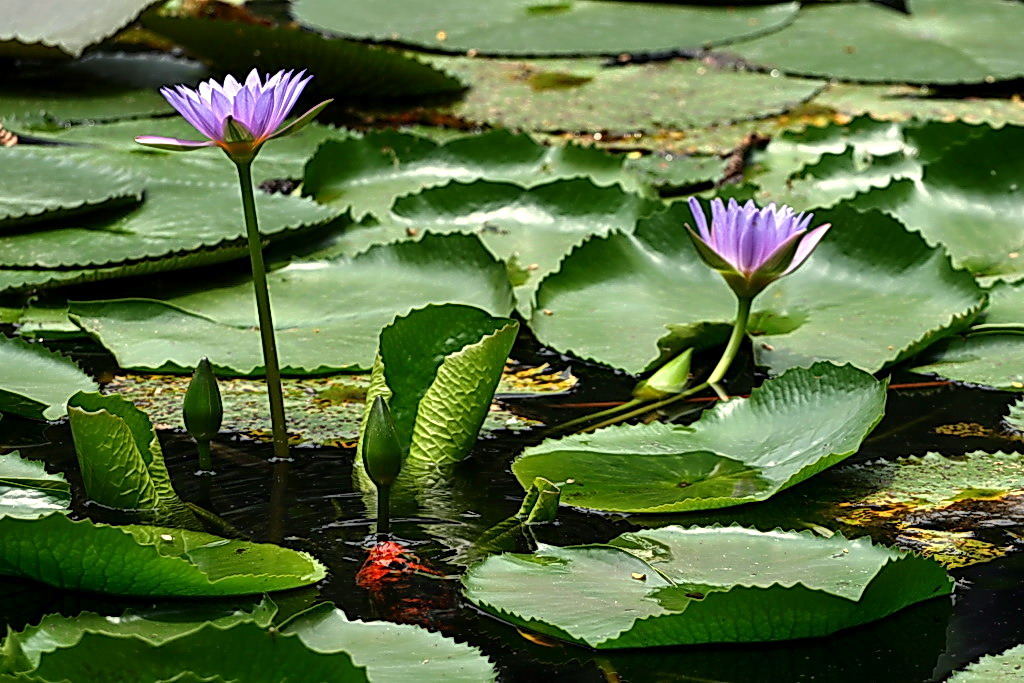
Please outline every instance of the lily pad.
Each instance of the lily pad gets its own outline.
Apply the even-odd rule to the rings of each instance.
[[[511,468],[525,490],[538,477],[561,483],[561,499],[564,504],[606,511],[658,513],[727,507],[765,499],[853,455],[884,414],[885,386],[860,370],[821,363],[808,368],[792,369],[754,390],[749,399],[735,399],[709,410],[694,425],[682,426],[657,423],[609,427],[593,433],[548,440],[525,450]]]
[[[941,244],[948,250],[955,265],[969,270],[984,281],[1019,279],[1024,276],[1024,234],[1019,227],[1024,218],[1024,162],[1015,155],[1006,155],[1005,150],[1024,143],[1024,127],[1007,126],[1000,129],[982,127],[967,144],[953,146],[939,158],[925,165],[921,179],[894,181],[890,186],[863,194],[854,200],[855,206],[877,208],[896,217],[911,229],[919,231],[929,242]]]
[[[47,473],[42,462],[22,458],[17,450],[5,455],[0,455],[0,517],[15,517],[33,519],[57,512],[64,512],[70,504],[70,486],[62,475]]]
[[[1019,645],[998,654],[984,656],[964,669],[955,673],[947,679],[948,683],[985,683],[998,680],[1002,683],[1015,683],[1024,680],[1024,645]]]
[[[136,204],[142,201],[143,182],[141,178],[122,172],[111,173],[109,168],[38,156],[22,146],[4,151],[0,167],[0,184],[3,188],[3,195],[0,199],[0,234],[9,232],[12,227],[38,221],[58,218],[126,204]]]
[[[378,332],[396,317],[425,304],[454,302],[477,306],[493,314],[506,315],[512,311],[512,294],[504,266],[494,260],[475,237],[460,235],[439,236],[427,235],[417,242],[378,246],[351,258],[294,263],[268,274],[282,369],[292,375],[328,374],[342,370],[369,369],[374,361]],[[250,281],[246,279],[161,301],[145,298],[71,303],[70,317],[114,353],[121,368],[161,371],[184,372],[204,355],[224,374],[261,374],[263,362]]]
[[[325,141],[306,165],[303,192],[319,202],[351,210],[356,220],[368,213],[384,218],[397,197],[454,181],[466,183],[481,179],[514,183],[526,188],[562,178],[586,177],[603,186],[617,182],[632,190],[638,186],[637,181],[624,171],[622,159],[602,151],[575,145],[546,146],[536,143],[528,135],[517,135],[501,129],[476,135],[460,137],[442,144],[421,136],[391,131],[370,132],[361,138]]]
[[[89,499],[108,508],[132,511],[147,522],[201,530],[201,525],[173,488],[156,433],[148,417],[131,402],[116,395],[103,396],[97,393],[78,392],[68,403],[69,420],[83,483]]]
[[[381,331],[379,349],[367,397],[367,410],[377,395],[383,396],[388,402],[405,459],[396,487],[414,488],[427,486],[446,476],[450,465],[465,458],[475,443],[481,425],[488,411],[503,368],[518,331],[518,323],[510,319],[493,317],[478,308],[449,304],[422,308],[397,319]]]
[[[309,649],[322,653],[347,652],[357,666],[366,666],[368,680],[383,683],[417,683],[427,680],[443,680],[449,683],[482,683],[495,680],[496,674],[488,659],[476,648],[412,625],[377,621],[349,620],[343,612],[329,603],[322,603],[288,621],[281,629],[284,634],[295,634]]]
[[[774,284],[754,302],[755,314],[751,324],[756,362],[777,373],[789,367],[806,366],[817,360],[848,362],[871,372],[914,354],[941,337],[964,328],[984,304],[984,294],[967,272],[954,270],[941,250],[928,247],[918,235],[906,231],[898,222],[877,212],[862,213],[843,207],[815,214],[814,224],[829,222],[834,226],[801,269]],[[641,222],[633,233],[592,238],[564,258],[559,271],[541,282],[530,326],[543,344],[639,374],[659,358],[659,340],[673,348],[672,329],[690,329],[700,323],[728,323],[734,317],[735,299],[720,277],[702,263],[683,234],[683,224],[693,220],[685,206],[679,205]],[[902,305],[891,305],[897,295]]]
[[[1024,9],[1016,3],[999,0],[967,0],[951,3],[940,0],[907,0],[907,14],[873,3],[830,3],[805,7],[790,24],[778,32],[729,47],[745,60],[793,74],[820,76],[843,80],[921,83],[974,83],[1015,78],[1024,74],[1024,52],[1017,36],[1024,25]]]
[[[783,640],[825,635],[889,615],[909,605],[951,592],[952,582],[939,565],[923,558],[871,544],[867,539],[819,538],[807,533],[759,531],[737,527],[711,528],[669,526],[661,529],[624,534],[607,545],[557,547],[544,545],[533,555],[505,555],[493,557],[470,569],[464,580],[466,597],[480,608],[517,626],[597,649],[664,646],[714,642],[741,642]]]
[[[459,91],[464,87],[459,80],[405,54],[348,40],[328,38],[290,26],[267,26],[255,23],[150,15],[142,21],[145,27],[168,38],[223,70],[243,74],[254,68],[269,74],[283,69],[304,69],[316,75],[308,90],[347,100],[411,97]]]
[[[426,4],[413,0],[396,0],[386,5],[338,3],[327,0],[299,0],[293,4],[292,14],[303,24],[339,34],[379,41],[398,41],[444,51],[465,52],[469,50],[490,55],[561,55],[594,54],[616,55],[625,52],[647,52],[688,48],[701,48],[709,44],[719,44],[776,30],[790,21],[797,12],[798,4],[790,2],[758,7],[699,7],[670,4],[649,4],[584,0],[568,3],[539,3],[534,0],[492,0],[484,14],[473,0],[441,0]]]
[[[1018,100],[999,97],[973,97],[966,99],[956,99],[934,88],[906,85],[886,85],[843,83],[834,83],[814,99],[814,104],[824,106],[850,116],[869,114],[877,118],[891,120],[904,120],[911,119],[951,121],[958,120],[974,124],[983,123],[998,126],[1008,124],[1024,125],[1024,107]]]
[[[821,81],[772,77],[772,75],[715,68],[693,61],[671,61],[608,68],[596,60],[533,60],[529,62],[447,58],[434,61],[474,86],[461,101],[452,106],[452,112],[463,118],[492,125],[547,131],[575,131],[652,132],[709,126],[782,113],[813,97],[825,85]],[[650,12],[650,5],[643,5],[643,11]],[[607,6],[621,3],[599,2]]]
[[[79,56],[87,46],[100,42],[133,20],[148,6],[154,4],[154,0],[113,0],[84,14],[80,12],[81,6],[74,0],[40,0],[26,5],[20,5],[5,14],[3,29],[0,33],[0,54],[20,56]]]
[[[66,403],[69,397],[78,391],[95,391],[99,386],[70,359],[37,344],[0,335],[0,364],[5,369],[0,381],[0,410],[36,419],[56,420],[66,414]]]

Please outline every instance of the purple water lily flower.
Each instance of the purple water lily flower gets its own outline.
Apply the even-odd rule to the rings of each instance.
[[[704,210],[696,199],[691,196],[689,203],[699,234],[694,232],[687,224],[687,230],[699,254],[706,263],[720,272],[734,292],[742,298],[753,298],[773,281],[797,269],[808,257],[831,225],[825,224],[807,231],[814,214],[795,212],[790,206],[777,206],[773,203],[759,210],[751,200],[740,206],[735,199],[730,199],[727,207],[720,198],[711,201],[712,222],[709,228]]]
[[[254,68],[242,84],[229,74],[222,84],[212,79],[201,83],[196,90],[181,85],[162,88],[160,92],[174,108],[209,140],[197,141],[155,136],[136,136],[135,141],[148,146],[175,151],[187,151],[219,145],[234,161],[250,162],[265,141],[293,133],[309,123],[331,100],[316,105],[286,127],[279,129],[312,76],[305,76],[305,72],[281,71],[262,80]]]

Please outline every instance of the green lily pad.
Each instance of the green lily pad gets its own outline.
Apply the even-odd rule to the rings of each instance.
[[[525,490],[537,476],[560,483],[562,503],[596,510],[655,513],[727,507],[765,499],[851,456],[884,414],[885,386],[860,370],[821,363],[808,368],[794,368],[754,390],[749,399],[734,399],[705,413],[695,424],[686,427],[661,423],[610,427],[596,432],[548,440],[524,450],[511,469]]]
[[[64,512],[70,504],[70,486],[62,475],[47,473],[42,462],[22,458],[17,450],[5,455],[0,455],[0,517],[6,516],[33,519],[57,512]]]
[[[12,8],[5,16],[3,29],[0,33],[0,54],[19,56],[79,56],[87,46],[97,43],[110,36],[133,20],[148,6],[154,4],[153,0],[112,0],[83,15],[79,11],[82,7],[74,0],[42,0]]]
[[[750,327],[756,362],[777,373],[789,367],[809,365],[817,360],[831,360],[873,371],[914,354],[937,339],[963,328],[979,311],[985,296],[967,273],[954,270],[941,250],[928,247],[918,235],[906,231],[898,222],[876,212],[862,213],[843,207],[815,214],[814,224],[829,222],[834,226],[801,269],[772,285],[754,303],[755,314]],[[640,223],[634,233],[592,238],[564,258],[560,270],[541,282],[530,326],[542,343],[639,374],[659,358],[658,343],[674,330],[690,329],[699,323],[728,323],[734,316],[735,300],[725,283],[700,260],[683,234],[683,224],[693,221],[687,207],[679,205]],[[705,336],[717,332],[713,326],[703,327]],[[891,304],[896,295],[902,303],[897,308]]]
[[[952,581],[936,562],[872,544],[867,539],[819,538],[808,533],[764,532],[737,527],[711,528],[669,526],[661,529],[624,534],[607,545],[557,547],[544,545],[533,555],[505,555],[493,557],[470,569],[464,579],[466,597],[480,608],[519,627],[597,649],[664,646],[714,642],[741,642],[782,640],[825,635],[883,617],[919,601],[951,593]]]
[[[702,127],[782,113],[814,96],[825,84],[819,81],[773,77],[767,74],[720,69],[692,61],[673,61],[607,68],[598,60],[534,60],[529,62],[444,58],[433,62],[464,79],[474,87],[452,109],[453,113],[468,120],[526,130],[644,132]]]
[[[364,668],[355,666],[346,652],[323,654],[305,646],[298,636],[284,634],[249,621],[189,625],[179,636],[156,644],[146,634],[126,635],[101,631],[86,630],[71,644],[62,643],[42,653],[37,667],[23,672],[24,679],[35,681],[72,680],[86,671],[97,680],[142,680],[158,682],[184,682],[257,680],[278,683],[294,680],[296,670],[314,680],[369,681]],[[14,634],[11,646],[19,642]]]
[[[369,680],[384,683],[416,683],[429,680],[443,680],[449,683],[482,683],[495,680],[496,674],[488,659],[476,648],[412,625],[377,621],[349,620],[343,612],[329,603],[322,603],[288,621],[280,630],[286,634],[295,634],[309,649],[322,653],[347,652],[357,666],[365,666]]]
[[[0,234],[9,232],[12,227],[38,221],[60,218],[125,204],[136,204],[142,201],[143,182],[141,178],[122,172],[111,173],[108,168],[38,156],[24,146],[4,150],[0,170],[0,184],[3,188],[3,195],[0,199]],[[45,184],[39,181],[45,177]]]
[[[24,129],[37,129],[43,134],[63,125],[132,119],[174,112],[158,91],[159,86],[183,83],[193,85],[209,75],[206,68],[192,61],[163,55],[95,53],[71,62],[40,65],[25,64],[0,86],[0,117],[7,127],[20,132]]]
[[[921,179],[896,181],[886,188],[873,190],[854,199],[855,206],[877,208],[896,217],[911,229],[919,231],[929,242],[942,244],[948,250],[955,265],[969,270],[984,281],[1024,278],[1024,235],[1019,228],[1024,215],[1024,162],[1015,155],[1006,155],[1005,150],[1024,142],[1024,127],[1008,126],[1001,129],[982,127],[968,143],[953,146],[939,158],[925,165]]]
[[[254,68],[269,74],[284,69],[305,69],[316,76],[309,86],[309,91],[348,100],[352,99],[409,97],[456,92],[464,87],[457,79],[405,54],[351,41],[329,38],[288,26],[266,26],[256,23],[149,15],[142,21],[145,27],[168,38],[222,70],[243,74]]]
[[[998,0],[967,0],[951,3],[940,0],[907,0],[907,14],[872,3],[828,3],[803,8],[792,23],[776,33],[733,45],[729,49],[748,61],[790,73],[859,81],[927,83],[973,83],[1014,78],[1024,75],[1022,47],[1017,37],[1024,24],[1024,9],[1015,3]]]
[[[484,14],[472,0],[441,0],[426,4],[411,0],[397,0],[387,5],[341,4],[325,0],[299,0],[293,4],[292,14],[303,24],[339,34],[379,41],[398,41],[451,52],[473,51],[493,55],[560,55],[597,54],[616,55],[623,52],[646,52],[687,48],[701,48],[709,44],[728,42],[776,30],[790,21],[797,11],[797,3],[790,2],[758,7],[697,7],[668,4],[655,5],[581,0],[570,3],[539,3],[534,0],[492,0]]]
[[[367,397],[367,411],[378,394],[388,401],[405,460],[395,487],[416,489],[446,478],[450,465],[465,458],[475,444],[480,427],[488,411],[503,368],[518,331],[518,323],[510,319],[493,317],[482,310],[463,305],[449,305],[423,307],[397,319],[381,331],[379,349]]]
[[[959,120],[973,124],[984,123],[997,126],[1008,124],[1024,125],[1024,108],[1017,100],[999,97],[972,97],[968,99],[956,99],[932,88],[902,84],[892,85],[834,83],[814,99],[814,104],[823,106],[850,116],[869,114],[878,118],[890,120],[903,120],[912,119],[950,121]]]
[[[268,275],[282,369],[294,375],[327,374],[341,370],[369,369],[374,361],[378,332],[396,317],[425,304],[453,302],[477,306],[494,314],[506,315],[512,311],[512,295],[504,267],[494,260],[475,237],[460,235],[439,236],[425,235],[421,241],[375,247],[352,258],[293,263]],[[145,298],[71,303],[70,317],[114,353],[121,368],[161,371],[184,372],[205,355],[223,374],[261,374],[263,362],[250,281],[246,279],[160,301]]]
[[[937,375],[953,380],[1011,391],[1024,391],[1024,309],[1021,305],[1021,298],[1024,293],[1024,283],[1011,284],[999,283],[989,291],[989,305],[977,323],[970,328],[965,335],[954,337],[937,345],[917,361],[914,372]]]
[[[948,683],[985,683],[998,680],[1002,683],[1013,683],[1024,681],[1024,645],[1019,645],[1001,653],[992,655],[985,655],[962,670],[956,672],[947,679]]]
[[[112,509],[132,511],[147,522],[201,530],[201,524],[174,490],[156,433],[148,417],[130,401],[119,396],[79,392],[68,401],[69,420],[83,483],[89,499]]]
[[[36,419],[55,420],[66,414],[66,403],[69,397],[78,391],[95,391],[99,386],[71,360],[40,345],[0,335],[0,363],[5,369],[3,378],[0,382],[0,410]]]
[[[391,131],[370,132],[361,138],[325,141],[306,165],[303,192],[319,202],[351,210],[356,220],[368,213],[384,218],[397,197],[454,181],[465,183],[481,179],[510,182],[529,188],[556,179],[584,176],[603,186],[617,182],[635,190],[639,183],[622,169],[623,160],[600,150],[571,145],[549,147],[536,143],[528,135],[516,135],[502,129],[477,135],[460,137],[442,144],[421,136]]]

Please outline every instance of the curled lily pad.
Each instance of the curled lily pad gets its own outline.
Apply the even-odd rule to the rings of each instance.
[[[54,420],[66,414],[66,405],[68,398],[78,391],[95,391],[99,386],[71,360],[38,344],[0,335],[0,363],[4,368],[4,374],[0,380],[0,410],[37,419]]]
[[[797,532],[764,532],[738,527],[671,527],[625,534],[604,545],[557,547],[544,545],[533,555],[507,554],[490,558],[471,568],[463,580],[467,599],[496,617],[542,634],[599,649],[664,646],[696,643],[782,640],[823,635],[880,618],[923,600],[951,593],[952,581],[938,564],[910,554],[874,545],[867,539],[850,540],[838,535],[825,539]]]

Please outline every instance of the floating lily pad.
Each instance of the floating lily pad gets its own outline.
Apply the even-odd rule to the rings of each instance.
[[[949,379],[1011,391],[1024,391],[1024,308],[1020,305],[1024,292],[1024,283],[1013,284],[1001,283],[991,288],[989,305],[976,325],[972,326],[965,335],[954,337],[941,343],[917,360],[915,372],[938,375]]]
[[[268,26],[252,23],[151,15],[142,22],[145,27],[171,39],[192,53],[201,57],[223,70],[243,74],[254,68],[269,74],[284,69],[305,69],[315,76],[308,90],[347,100],[371,98],[377,99],[457,92],[464,87],[457,79],[402,53],[346,40],[328,38],[290,26]]]
[[[524,450],[511,469],[525,490],[537,476],[560,483],[562,503],[591,509],[627,512],[670,512],[727,507],[765,499],[851,456],[884,414],[885,386],[863,371],[821,363],[808,369],[796,368],[754,390],[749,399],[734,399],[707,412],[689,427],[657,423],[609,427],[598,432],[548,440]]]
[[[4,189],[0,200],[0,234],[8,232],[13,227],[37,221],[53,219],[126,204],[138,204],[142,199],[143,181],[139,177],[123,172],[114,172],[104,167],[38,156],[23,146],[4,150],[0,167],[0,185]]]
[[[357,220],[369,212],[384,218],[397,197],[454,181],[465,183],[481,179],[510,182],[527,188],[557,179],[584,176],[603,186],[617,182],[633,190],[639,183],[622,169],[622,159],[602,151],[573,145],[546,146],[536,143],[528,135],[516,135],[504,130],[496,130],[478,135],[460,137],[442,144],[421,136],[391,131],[370,132],[361,138],[325,141],[306,165],[303,192],[319,202],[352,210]]]
[[[79,3],[74,0],[39,0],[28,4],[10,8],[5,14],[3,29],[0,33],[0,54],[20,56],[79,56],[86,47],[111,36],[121,28],[132,21],[148,6],[154,4],[153,0],[112,0],[83,14]]]
[[[1024,127],[1008,126],[1001,129],[982,127],[967,144],[953,146],[939,158],[925,165],[921,179],[896,181],[886,188],[873,190],[854,199],[855,206],[877,208],[898,218],[912,230],[920,231],[928,241],[944,245],[957,266],[966,268],[984,281],[1024,278],[1024,232],[1019,228],[1024,219],[1024,160],[1005,151],[1024,142]]]
[[[570,3],[540,3],[535,0],[492,0],[484,14],[473,0],[440,0],[426,4],[413,0],[396,0],[386,5],[339,3],[329,0],[299,0],[293,4],[293,14],[302,24],[344,35],[380,41],[398,41],[451,52],[473,51],[494,55],[533,55],[618,54],[624,52],[646,52],[687,48],[701,48],[709,44],[727,42],[776,30],[790,21],[797,11],[797,3],[790,2],[758,7],[703,7],[580,0]]]
[[[860,81],[927,83],[974,83],[1015,78],[1024,75],[1024,51],[1017,36],[1024,25],[1024,9],[1016,3],[999,0],[968,0],[952,3],[941,0],[907,0],[907,14],[873,3],[830,3],[803,7],[794,21],[780,31],[728,48],[748,61],[790,73]]]
[[[961,671],[954,672],[952,676],[947,679],[948,683],[988,683],[996,680],[1002,683],[1016,683],[1024,680],[1024,645],[1019,645],[998,654],[984,656]]]
[[[3,376],[0,380],[0,410],[36,419],[56,420],[66,414],[66,403],[69,397],[78,391],[95,391],[98,385],[71,360],[38,344],[30,343],[20,339],[12,339],[0,335],[0,363],[4,368]]]
[[[494,125],[544,131],[607,131],[652,133],[660,130],[695,128],[779,114],[813,97],[825,85],[820,81],[774,77],[770,75],[714,68],[694,61],[672,61],[606,68],[596,60],[534,60],[529,62],[464,59],[445,59],[434,62],[457,74],[474,86],[451,110],[462,118]],[[650,12],[650,5],[644,5],[643,11]]]
[[[885,85],[842,83],[834,83],[814,99],[814,104],[830,108],[849,116],[868,114],[880,119],[897,120],[915,119],[950,121],[959,120],[970,123],[987,123],[991,125],[1024,124],[1024,105],[1017,98],[989,97],[971,97],[967,99],[957,99],[930,88],[906,85]]]
[[[819,538],[807,533],[775,531],[766,533],[738,527],[710,528],[669,526],[661,529],[624,534],[607,545],[557,547],[544,545],[533,555],[504,555],[490,558],[470,569],[464,579],[466,597],[480,608],[517,626],[597,649],[664,646],[714,642],[748,642],[821,636],[883,617],[916,602],[951,593],[952,581],[936,562],[872,544],[867,539]]]
[[[876,212],[863,213],[840,207],[815,214],[814,224],[830,222],[834,225],[802,269],[772,285],[754,303],[755,314],[751,327],[756,362],[777,373],[789,367],[811,365],[816,359],[849,362],[870,372],[912,355],[939,338],[963,328],[978,313],[985,296],[966,272],[954,270],[941,250],[928,247],[918,235],[906,231],[898,222]],[[679,205],[640,223],[634,233],[592,238],[563,259],[561,269],[541,282],[530,326],[540,340],[551,347],[638,373],[659,359],[659,339],[672,348],[671,330],[689,329],[700,323],[730,323],[735,313],[734,297],[719,276],[702,263],[683,233],[683,225],[693,220],[686,206]],[[715,328],[704,326],[704,343]],[[891,304],[898,295],[900,306]]]
[[[70,506],[70,486],[62,475],[47,473],[42,462],[22,458],[17,450],[5,455],[0,455],[0,517],[15,517],[33,519],[57,512],[63,512]]]
[[[10,129],[21,131],[25,128],[49,132],[62,125],[132,119],[173,112],[172,108],[158,92],[160,86],[183,83],[193,85],[209,75],[205,67],[192,61],[165,55],[141,54],[103,54],[89,55],[73,62],[41,65],[22,64],[0,87],[0,117]]]
[[[507,315],[512,310],[512,295],[505,268],[490,255],[475,237],[461,235],[439,236],[426,235],[421,241],[375,247],[354,257],[312,262],[295,262],[268,275],[282,369],[292,375],[328,374],[342,370],[368,369],[372,366],[378,332],[397,316],[429,303],[461,303],[476,306],[494,314]],[[122,368],[184,372],[206,355],[221,372],[240,375],[261,374],[263,362],[250,280],[245,279],[162,301],[145,298],[71,303],[70,317],[113,352]]]

